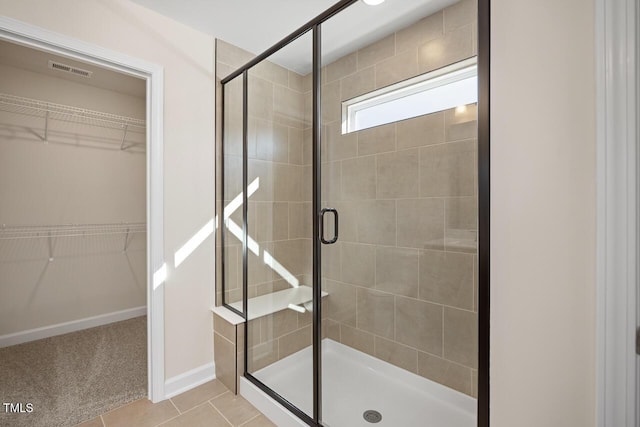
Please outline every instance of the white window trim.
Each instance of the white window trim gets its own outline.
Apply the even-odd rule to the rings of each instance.
[[[423,74],[373,91],[342,102],[342,134],[362,130],[355,127],[356,118],[356,114],[360,111],[408,96],[449,84],[472,77],[477,76],[477,57],[474,56],[465,60]]]

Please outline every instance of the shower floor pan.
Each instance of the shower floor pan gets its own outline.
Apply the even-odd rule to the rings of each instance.
[[[385,426],[401,427],[472,427],[476,425],[476,399],[409,372],[332,340],[324,338],[322,347],[323,425],[330,427]],[[254,373],[256,377],[308,414],[312,414],[312,349],[308,347]],[[280,425],[306,425],[283,413],[285,409],[263,394],[244,378],[240,393]],[[379,422],[373,423],[366,421],[363,415],[367,411],[377,411],[383,417]]]

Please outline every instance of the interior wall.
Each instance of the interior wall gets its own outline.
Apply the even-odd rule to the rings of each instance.
[[[213,303],[214,269],[214,238],[208,237],[177,269],[174,264],[174,253],[214,217],[214,202],[211,196],[214,192],[214,80],[213,38],[126,0],[103,1],[95,0],[63,0],[55,2],[0,0],[0,9],[5,16],[15,19],[164,66],[164,255],[167,267],[167,278],[164,284],[165,300],[165,376],[169,378],[209,364],[213,361],[213,336],[210,307]]]
[[[586,427],[595,425],[595,331],[596,176],[595,87],[595,2],[578,0],[557,1],[491,0],[491,372],[491,425],[496,427],[519,426],[543,426]]]
[[[0,222],[9,225],[133,222],[146,222],[146,171],[145,154],[137,150],[119,150],[123,131],[51,120],[48,126],[50,142],[46,144],[39,138],[44,135],[45,119],[0,110],[0,124],[4,166],[1,171],[0,196],[4,202],[0,207]],[[18,68],[0,64],[0,92],[7,94],[145,120],[146,99],[86,85]],[[127,141],[146,142],[143,134],[129,134]]]
[[[44,143],[38,135],[44,135],[44,118],[0,111],[0,215],[0,223],[9,226],[79,224],[107,224],[146,221],[146,164],[144,151],[120,150],[121,130],[51,121],[48,126],[48,143]],[[0,240],[0,291],[5,297],[0,300],[0,335],[71,321],[146,305],[146,233],[136,233],[129,237],[125,252],[125,234],[54,238],[50,250],[48,238]],[[0,93],[145,119],[145,99],[0,64]],[[144,142],[144,133],[137,138]]]

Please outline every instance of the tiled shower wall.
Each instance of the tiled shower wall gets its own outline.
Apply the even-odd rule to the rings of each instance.
[[[336,207],[340,214],[340,238],[337,244],[323,247],[323,287],[329,294],[323,306],[328,319],[325,323],[328,337],[418,374],[474,396],[477,386],[477,184],[476,179],[477,125],[475,104],[348,134],[341,135],[341,101],[475,55],[476,14],[475,1],[465,0],[323,67],[323,74],[323,206]]]
[[[337,208],[340,214],[340,242],[323,248],[323,289],[330,293],[323,303],[323,335],[470,395],[477,394],[477,231],[476,108],[472,104],[463,111],[450,110],[341,136],[341,101],[469,57],[476,54],[476,3],[464,0],[322,68],[323,147],[322,172],[323,205]],[[260,174],[260,187],[249,203],[249,234],[303,283],[311,286],[311,211],[311,153],[310,74],[304,77],[271,63],[265,63],[250,77],[249,184]],[[256,370],[311,344],[311,316],[287,310],[250,322],[250,371]],[[254,255],[250,255],[249,298],[286,288],[290,285]],[[223,77],[250,59],[253,55],[218,40],[217,51],[217,76]],[[227,263],[235,274],[229,285],[231,302],[241,297],[241,250],[238,240],[229,246]],[[239,210],[231,217],[241,226]],[[237,181],[231,194],[239,194],[241,190]],[[266,136],[258,141],[250,135]],[[250,99],[262,100],[254,105]]]
[[[311,80],[269,61],[264,61],[249,71],[248,92],[248,183],[257,183],[257,190],[249,195],[248,214],[248,233],[251,240],[248,263],[248,298],[254,297],[300,285],[311,286],[311,212],[310,161],[303,160],[303,131],[312,124],[305,117],[306,99],[310,101]],[[284,310],[249,322],[249,370],[254,371],[311,344],[311,315]],[[242,192],[242,121],[241,108],[237,108],[243,96],[239,80],[230,87],[232,112],[225,122],[227,138],[225,145],[225,207]],[[226,258],[225,275],[228,302],[240,301],[242,297],[242,241],[227,231],[225,245]],[[217,78],[221,79],[254,57],[251,53],[217,39]],[[242,229],[242,209],[240,205],[229,218]],[[217,305],[221,304],[221,289],[218,289]],[[275,263],[264,262],[271,257]]]

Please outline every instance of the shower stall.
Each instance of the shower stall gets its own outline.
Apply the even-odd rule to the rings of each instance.
[[[217,147],[217,303],[244,318],[244,327],[238,337],[238,362],[245,384],[260,391],[307,425],[346,426],[488,426],[488,234],[489,228],[488,53],[488,0],[391,0],[374,7],[357,0],[342,0],[257,57],[218,39],[216,51],[216,71],[219,78],[219,135]]]

